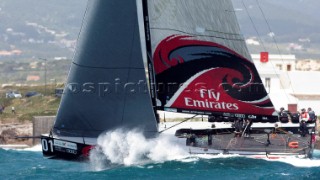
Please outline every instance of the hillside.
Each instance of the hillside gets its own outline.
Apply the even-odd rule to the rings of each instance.
[[[47,87],[46,92],[44,86],[29,86],[27,87],[13,87],[23,95],[24,95],[29,91],[36,91],[44,94],[45,92],[48,93],[44,96],[43,95],[26,98],[27,97],[19,98],[5,98],[5,92],[13,88],[0,89],[0,105],[5,107],[5,109],[0,115],[0,144],[26,144],[30,146],[32,145],[32,139],[16,139],[13,137],[20,136],[32,136],[33,129],[32,122],[33,116],[48,116],[55,115],[57,111],[60,102],[60,98],[56,97],[52,94],[53,89]],[[10,112],[12,107],[15,107],[15,113]]]
[[[294,40],[298,40],[298,38],[306,38],[308,37],[313,39],[313,41],[319,43],[320,41],[319,31],[320,29],[319,19],[320,13],[316,7],[320,7],[320,1],[314,0],[270,0],[266,1],[248,0],[233,0],[234,4],[237,14],[242,30],[246,36],[251,36],[256,35],[256,33],[252,26],[250,18],[252,19],[257,28],[259,32],[263,37],[268,36],[269,32],[270,32],[266,23],[263,15],[261,11],[261,8],[272,30],[278,38],[277,39],[281,42],[289,42]],[[251,16],[249,18],[246,8]]]
[[[2,60],[0,63],[0,84],[26,84],[31,85],[35,84],[37,85],[42,84],[46,84],[50,86],[55,86],[57,83],[64,82],[70,67],[70,60],[49,60],[45,61],[40,59],[33,59],[29,60],[17,60],[13,61],[7,60]]]
[[[65,57],[67,60],[72,58],[77,38],[85,11],[87,0],[49,0],[45,1],[37,0],[0,0],[0,16],[1,20],[0,27],[0,52],[8,55],[0,55],[0,60],[7,59],[36,59],[39,57],[50,59],[57,57]],[[320,1],[316,0],[270,0],[266,1],[262,0],[233,0],[235,11],[238,17],[242,32],[246,38],[259,38],[251,22],[251,18],[268,50],[272,53],[279,53],[270,35],[269,28],[261,12],[260,8],[262,9],[273,33],[274,34],[282,53],[294,53],[301,57],[306,58],[311,57],[320,58],[320,54],[318,50],[320,47],[320,28],[318,7],[320,7]],[[249,49],[253,54],[263,50],[262,46],[249,45]]]
[[[45,58],[56,57],[66,57],[71,58],[74,50],[75,44],[81,25],[81,21],[85,12],[86,0],[70,0],[66,1],[62,0],[50,0],[46,1],[34,0],[2,0],[0,3],[0,16],[1,20],[0,27],[0,50],[10,51],[15,50],[19,50],[23,51],[20,55],[12,58],[28,58],[41,57]]]
[[[275,38],[282,54],[291,53],[296,54],[298,58],[311,58],[320,59],[320,21],[318,18],[320,14],[317,7],[320,7],[320,1],[316,0],[270,0],[266,1],[256,0],[233,0],[234,5],[241,29],[244,34],[245,38],[250,38],[254,37],[255,40],[262,39],[267,51],[278,54],[279,52],[274,41]],[[251,53],[257,53],[264,50],[260,41],[260,46],[254,45],[248,45]],[[270,32],[271,29],[272,35]]]

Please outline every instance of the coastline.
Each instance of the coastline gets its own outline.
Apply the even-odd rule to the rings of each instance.
[[[29,147],[33,146],[32,139],[24,139],[16,138],[14,137],[21,136],[32,136],[33,128],[32,122],[25,122],[21,123],[17,122],[0,122],[0,148],[2,144],[3,145],[6,145],[2,147],[6,147],[18,148]]]

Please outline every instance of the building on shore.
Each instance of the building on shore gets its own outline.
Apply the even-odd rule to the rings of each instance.
[[[316,114],[318,111],[320,114],[320,77],[320,71],[300,71],[298,65],[295,55],[281,55],[269,54],[266,59],[262,59],[262,55],[258,54],[252,54],[251,56],[258,71],[260,75],[262,81],[276,109],[280,109],[281,106],[292,111],[296,111],[301,109],[310,107],[315,110]]]

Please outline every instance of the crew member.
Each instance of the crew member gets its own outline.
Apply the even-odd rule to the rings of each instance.
[[[234,123],[235,131],[235,137],[239,136],[240,137],[241,136],[241,132],[243,127],[243,120],[241,118],[237,118]]]
[[[303,137],[307,136],[305,135],[308,134],[308,128],[307,130],[306,120],[305,122],[304,120],[300,122],[300,127],[299,127],[302,138]]]
[[[251,121],[253,120],[247,119],[245,122],[244,130],[245,132],[245,137],[250,137],[251,131],[251,126],[253,122]]]
[[[310,107],[306,110],[308,110],[308,113],[309,117],[308,122],[311,122],[312,123],[316,121],[317,117],[315,114],[315,113]]]
[[[304,107],[303,109],[301,109],[300,117],[299,120],[300,122],[304,121],[308,121],[309,120],[309,116],[308,111],[307,113]]]

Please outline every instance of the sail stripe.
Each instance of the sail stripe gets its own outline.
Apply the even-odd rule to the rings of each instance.
[[[183,84],[167,103],[166,105],[165,103],[165,107],[171,107],[172,105],[180,95],[188,86],[188,85],[198,77],[207,72],[215,68],[209,68],[211,69],[204,70],[196,74],[190,78],[184,83]]]

